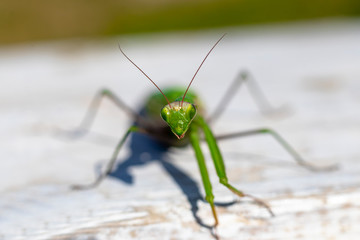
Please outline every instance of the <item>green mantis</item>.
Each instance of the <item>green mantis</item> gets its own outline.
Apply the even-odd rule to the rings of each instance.
[[[88,130],[94,120],[102,98],[106,97],[113,101],[116,105],[131,116],[134,120],[134,124],[130,126],[124,135],[117,144],[104,172],[97,177],[94,182],[87,185],[78,185],[72,186],[76,189],[85,189],[97,186],[112,171],[119,152],[130,134],[136,132],[145,134],[151,136],[154,140],[166,145],[176,147],[190,144],[194,151],[197,161],[206,195],[205,198],[210,205],[214,220],[214,230],[219,223],[215,206],[212,187],[206,165],[205,158],[200,145],[201,141],[205,141],[209,148],[219,181],[224,186],[239,197],[246,197],[250,198],[259,205],[267,209],[270,215],[274,215],[269,205],[263,201],[238,189],[229,182],[226,172],[225,164],[217,142],[223,139],[228,139],[246,136],[264,134],[269,134],[292,156],[297,163],[310,170],[329,170],[333,167],[325,168],[318,168],[309,164],[276,132],[268,128],[264,128],[232,133],[220,136],[215,136],[210,128],[209,123],[221,114],[230,100],[236,90],[240,87],[242,82],[251,82],[250,89],[262,110],[267,110],[271,108],[263,94],[252,79],[252,83],[248,73],[242,73],[236,78],[234,83],[230,88],[226,96],[222,100],[211,117],[204,116],[204,110],[197,95],[189,89],[192,83],[200,69],[209,55],[221,40],[225,36],[223,35],[213,46],[201,63],[190,82],[187,88],[177,87],[161,90],[152,79],[119,48],[122,53],[130,63],[134,65],[148,80],[152,82],[159,91],[148,98],[144,105],[144,114],[140,114],[134,111],[129,107],[118,97],[112,91],[105,89],[100,91],[95,97],[91,104],[89,109],[80,125],[80,129]]]

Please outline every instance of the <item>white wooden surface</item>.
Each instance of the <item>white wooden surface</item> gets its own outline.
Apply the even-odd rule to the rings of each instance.
[[[202,201],[203,191],[195,159],[190,148],[173,150],[164,154],[146,139],[137,136],[130,140],[120,155],[115,177],[108,177],[97,189],[86,191],[70,191],[69,184],[90,182],[112,153],[114,145],[132,121],[105,100],[91,135],[76,141],[67,141],[52,134],[55,127],[69,129],[78,124],[95,92],[103,86],[111,88],[132,107],[139,108],[143,99],[155,88],[118,52],[117,43],[162,87],[174,84],[186,85],[202,59],[211,46],[224,31],[229,34],[214,51],[200,72],[192,88],[199,92],[210,112],[240,69],[246,68],[252,72],[274,105],[287,104],[292,112],[284,116],[264,117],[258,112],[246,89],[242,89],[221,118],[212,126],[216,134],[268,126],[278,131],[309,161],[316,165],[339,164],[339,171],[317,173],[308,171],[296,165],[281,147],[270,136],[259,136],[221,142],[220,146],[226,160],[228,176],[233,184],[248,193],[263,199],[271,205],[277,217],[270,218],[266,211],[253,204],[247,199],[239,200],[219,184],[210,158],[208,162],[217,202],[230,205],[217,208],[220,223],[218,233],[222,239],[359,239],[360,205],[360,21],[344,21],[340,20],[259,28],[222,29],[218,31],[118,38],[100,42],[80,40],[23,45],[0,49],[0,142],[0,239],[212,239],[208,226],[213,222],[209,206]]]

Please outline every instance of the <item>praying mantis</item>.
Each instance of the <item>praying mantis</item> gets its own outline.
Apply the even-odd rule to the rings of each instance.
[[[209,148],[212,160],[220,183],[240,198],[246,197],[251,199],[257,204],[265,208],[271,216],[275,215],[268,204],[262,200],[240,190],[231,184],[227,177],[225,163],[217,142],[226,139],[230,139],[254,135],[258,135],[267,134],[273,137],[292,157],[298,164],[312,171],[323,170],[330,170],[334,168],[333,166],[325,167],[317,167],[310,164],[304,160],[284,138],[275,131],[269,128],[263,128],[232,133],[219,136],[215,136],[208,124],[220,116],[235,93],[240,87],[242,83],[248,84],[249,89],[259,106],[261,110],[266,111],[272,108],[259,87],[249,73],[245,72],[241,72],[235,79],[234,83],[229,88],[226,95],[222,98],[213,114],[208,117],[204,116],[204,109],[197,94],[190,89],[190,87],[199,71],[210,54],[213,50],[224,37],[225,34],[217,40],[200,64],[187,87],[188,88],[175,87],[162,90],[142,69],[129,58],[119,46],[121,52],[127,60],[141,72],[158,90],[158,92],[150,96],[146,101],[144,105],[144,113],[140,114],[130,108],[117,96],[110,90],[106,89],[100,90],[91,103],[86,114],[78,129],[87,130],[81,132],[85,132],[90,129],[100,105],[101,101],[105,97],[109,99],[122,110],[134,119],[134,124],[130,126],[117,144],[113,153],[103,172],[92,182],[86,185],[74,185],[73,188],[79,190],[93,188],[100,184],[105,177],[111,173],[119,153],[130,134],[136,132],[151,136],[154,140],[171,147],[181,147],[189,145],[193,148],[200,172],[205,192],[205,199],[210,205],[214,221],[213,227],[215,230],[219,223],[214,201],[214,197],[210,180],[206,165],[205,158],[200,145],[202,141],[206,142]]]

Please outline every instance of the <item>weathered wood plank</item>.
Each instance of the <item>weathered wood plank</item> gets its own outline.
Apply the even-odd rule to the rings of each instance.
[[[204,202],[200,175],[191,149],[177,149],[164,153],[146,138],[135,135],[120,154],[118,165],[112,177],[107,178],[97,189],[86,191],[70,191],[69,184],[89,182],[111,154],[114,146],[131,121],[109,103],[105,102],[92,132],[84,138],[76,141],[66,141],[51,134],[55,127],[70,128],[77,125],[94,93],[103,86],[111,88],[133,107],[138,107],[148,91],[153,89],[139,72],[124,60],[117,49],[118,38],[105,43],[89,42],[83,46],[81,41],[0,49],[0,77],[2,85],[0,92],[1,159],[0,164],[0,239],[212,239],[208,228],[213,222],[209,206]],[[253,204],[247,199],[238,199],[219,184],[210,158],[208,162],[217,202],[227,206],[217,206],[220,222],[218,233],[222,239],[358,239],[360,218],[360,140],[359,80],[360,76],[360,28],[358,22],[330,22],[305,25],[293,25],[268,29],[230,29],[229,34],[211,56],[200,73],[194,86],[210,110],[241,68],[250,69],[274,105],[287,104],[292,112],[284,116],[266,117],[260,115],[245,88],[229,106],[227,112],[212,126],[217,134],[269,126],[281,133],[307,160],[317,165],[339,164],[340,169],[333,172],[310,172],[296,165],[270,136],[261,136],[220,142],[231,182],[246,192],[263,199],[271,205],[277,217],[272,218],[265,210]],[[173,83],[186,84],[209,47],[221,35],[216,32],[206,32],[195,35],[159,35],[143,39],[128,38],[120,39],[125,50],[161,87]]]

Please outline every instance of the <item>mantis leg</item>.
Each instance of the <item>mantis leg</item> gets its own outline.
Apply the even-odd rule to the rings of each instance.
[[[242,85],[242,83],[246,83],[251,95],[258,106],[261,112],[264,114],[275,111],[275,108],[271,106],[265,95],[253,77],[246,71],[241,71],[236,77],[221,99],[214,111],[207,120],[209,122],[216,120],[223,113],[226,108],[228,104],[232,99],[237,91],[238,91]]]
[[[208,125],[203,118],[199,116],[197,119],[198,124],[200,125],[203,130],[205,137],[205,139],[209,147],[210,151],[220,183],[222,184],[235,194],[239,196],[240,197],[247,197],[251,198],[254,202],[263,207],[265,207],[272,217],[274,215],[269,205],[267,204],[263,201],[257,198],[243,192],[239,190],[233,186],[228,182],[228,179],[226,174],[225,165],[220,151],[215,138],[213,134]]]
[[[121,148],[128,137],[132,132],[140,132],[144,131],[140,128],[136,126],[131,126],[120,140],[115,149],[110,160],[107,164],[105,171],[98,176],[95,180],[95,181],[89,184],[85,185],[73,185],[72,188],[74,189],[81,190],[93,188],[100,184],[103,179],[111,172],[114,166],[116,159]]]
[[[215,221],[214,226],[215,228],[218,224],[218,220],[215,208],[214,201],[214,196],[212,192],[212,188],[207,169],[204,156],[200,147],[200,139],[197,126],[194,123],[191,127],[191,132],[190,130],[189,136],[190,142],[195,152],[196,157],[204,186],[206,195],[205,200],[210,204],[214,218]]]
[[[92,123],[93,123],[100,105],[101,101],[103,97],[107,97],[108,98],[118,106],[119,108],[123,110],[127,113],[137,122],[141,122],[141,124],[147,122],[143,119],[144,118],[134,111],[129,107],[118,97],[111,91],[107,89],[102,89],[96,94],[91,103],[83,119],[77,129],[81,131],[75,131],[81,135],[85,134],[91,127]]]
[[[329,171],[337,169],[337,165],[333,165],[325,167],[320,167],[314,166],[306,162],[294,149],[283,137],[273,130],[268,128],[259,128],[261,129],[257,129],[245,131],[234,133],[218,136],[215,138],[218,140],[228,139],[242,137],[254,135],[266,134],[270,134],[285,150],[289,153],[298,164],[312,171]]]

